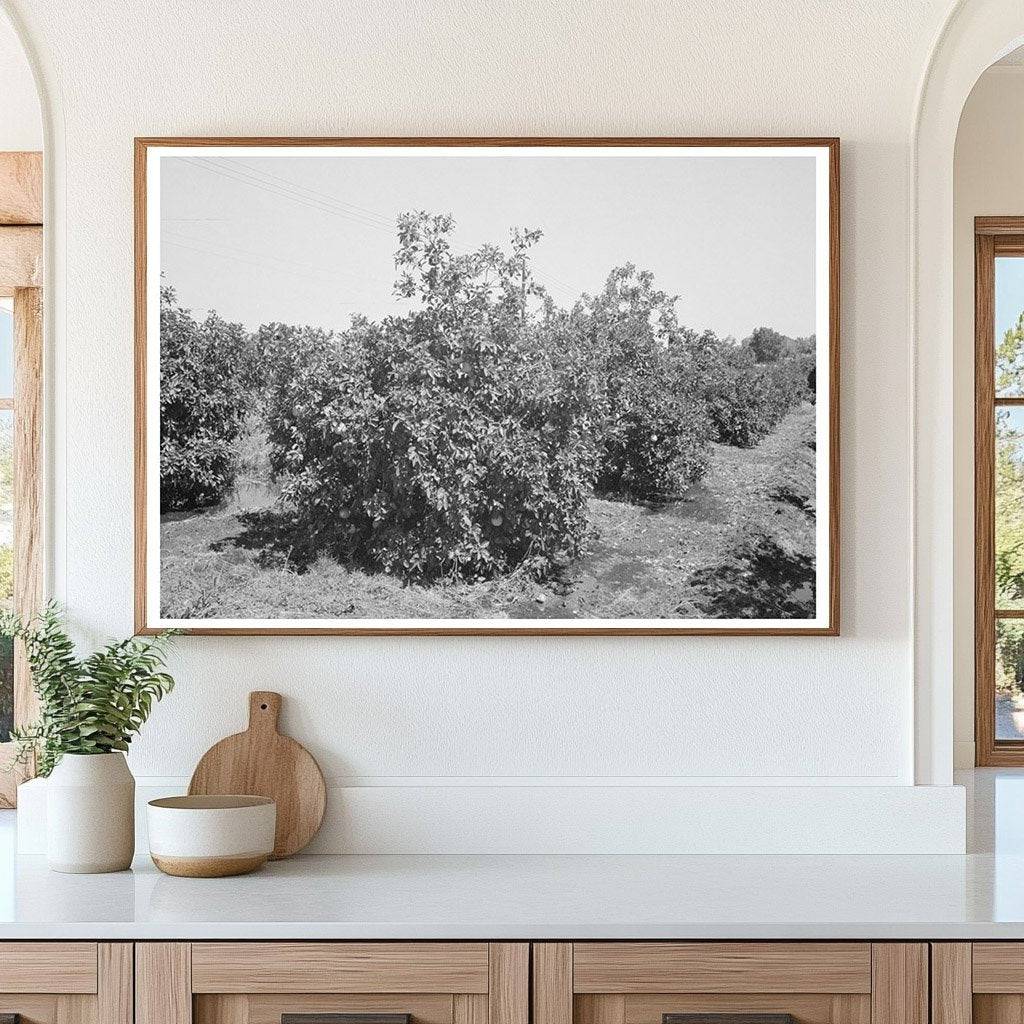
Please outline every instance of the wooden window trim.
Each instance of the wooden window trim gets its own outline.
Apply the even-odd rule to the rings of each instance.
[[[14,296],[14,395],[0,396],[0,409],[15,409],[13,502],[14,506],[14,608],[25,618],[39,610],[42,602],[43,557],[42,552],[42,433],[43,399],[42,267],[43,259],[42,198],[42,155],[37,153],[0,153],[0,296]],[[25,725],[36,717],[37,705],[24,652],[19,643],[14,654],[14,724]],[[12,768],[14,744],[0,742],[0,807],[14,807],[18,783],[31,776],[31,766]]]
[[[995,418],[997,407],[1024,406],[1024,398],[995,398],[995,259],[999,256],[1024,256],[1024,217],[977,217],[975,221],[975,752],[975,762],[978,767],[1024,766],[1024,741],[996,740],[995,730],[996,624],[998,619],[1024,619],[1024,610],[996,610],[995,603]]]
[[[41,446],[42,396],[42,294],[39,288],[17,288],[14,299],[14,353],[15,373],[14,478],[13,493],[14,515],[14,606],[19,615],[26,617],[39,610],[42,599],[42,546],[41,523],[42,498]],[[37,704],[24,651],[20,643],[16,646],[14,661],[14,720],[16,725],[26,725],[36,717]],[[0,743],[0,807],[15,807],[17,786],[31,775],[31,766],[12,766],[15,750],[13,743]]]

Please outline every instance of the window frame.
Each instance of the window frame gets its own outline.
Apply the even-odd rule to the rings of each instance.
[[[13,553],[14,609],[24,619],[40,609],[42,597],[41,500],[42,496],[40,464],[41,448],[42,385],[42,292],[40,288],[14,288],[14,393],[11,399],[0,398],[0,408],[14,410]],[[23,646],[19,641],[14,650],[14,722],[16,726],[26,725],[34,719],[38,707]],[[0,743],[0,807],[15,807],[17,785],[34,774],[31,765],[11,766],[16,752],[14,743]]]
[[[975,764],[980,767],[1024,766],[1024,740],[997,740],[995,722],[996,692],[996,624],[999,619],[1024,622],[1024,609],[996,609],[995,596],[995,427],[997,408],[1024,408],[1024,396],[997,398],[995,382],[995,258],[1009,256],[1024,258],[1024,217],[975,217],[975,531]]]
[[[0,297],[13,298],[14,342],[14,373],[13,396],[0,396],[0,408],[14,410],[13,537],[14,610],[24,619],[40,610],[43,591],[43,485],[42,462],[43,375],[43,301],[42,154],[34,152],[0,152]],[[24,650],[19,641],[14,652],[14,725],[26,725],[35,719],[38,707]],[[14,743],[0,743],[0,808],[16,805],[17,785],[34,774],[33,764],[13,767]]]

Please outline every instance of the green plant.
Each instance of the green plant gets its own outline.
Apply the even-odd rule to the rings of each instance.
[[[64,754],[96,754],[127,750],[130,740],[151,714],[153,703],[171,691],[175,681],[163,670],[167,643],[174,634],[173,630],[148,639],[134,637],[111,643],[81,659],[76,655],[74,644],[63,626],[57,605],[51,602],[39,615],[23,623],[12,611],[0,612],[0,635],[23,641],[40,710],[39,721],[26,728],[11,730],[22,763],[34,752],[38,774],[48,776]]]
[[[1019,697],[1022,693],[1021,683],[1024,678],[1024,632],[1014,620],[997,619],[996,624],[996,688],[999,693]]]
[[[13,677],[14,649],[13,641],[8,637],[0,637],[0,743],[8,743],[14,720],[14,682]]]
[[[0,602],[9,602],[13,595],[13,548],[9,545],[2,545],[0,549]]]
[[[1024,597],[1024,471],[1024,434],[1016,422],[1012,410],[1002,408],[997,411],[995,427],[995,574],[997,607],[1017,607]]]

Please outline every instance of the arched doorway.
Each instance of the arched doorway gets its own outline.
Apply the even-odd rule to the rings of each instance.
[[[914,574],[915,776],[919,784],[948,784],[953,780],[954,578],[953,381],[954,334],[953,301],[953,156],[960,116],[976,80],[995,60],[1024,41],[1024,6],[1017,0],[963,0],[949,13],[924,74],[912,130],[910,175],[913,197],[909,230],[914,266],[909,314],[914,353],[915,419],[914,486],[915,503]]]

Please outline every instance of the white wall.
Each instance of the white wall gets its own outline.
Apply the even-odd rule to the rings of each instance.
[[[946,0],[896,0],[885,5],[718,1],[700,6],[665,2],[471,5],[448,0],[392,4],[269,0],[212,4],[3,0],[25,30],[43,74],[53,113],[50,276],[53,404],[52,585],[85,635],[127,634],[132,628],[132,137],[136,135],[552,134],[835,135],[843,137],[842,414],[843,637],[839,638],[499,639],[192,638],[179,641],[173,667],[180,684],[133,750],[132,767],[143,776],[179,779],[211,741],[241,724],[247,690],[272,687],[287,694],[286,726],[310,746],[335,784],[419,793],[430,807],[470,786],[550,786],[631,782],[687,785],[905,786],[913,782],[913,687],[910,614],[911,440],[909,199],[908,160],[915,94],[945,10]]]
[[[33,76],[20,41],[8,19],[0,13],[0,151],[40,151],[43,146],[43,135],[38,96]]]
[[[955,751],[958,768],[974,764],[974,508],[974,217],[986,215],[1024,215],[1024,65],[990,67],[978,81],[965,105],[957,136],[954,165],[955,329],[954,341],[955,463],[955,523],[954,660]]]

